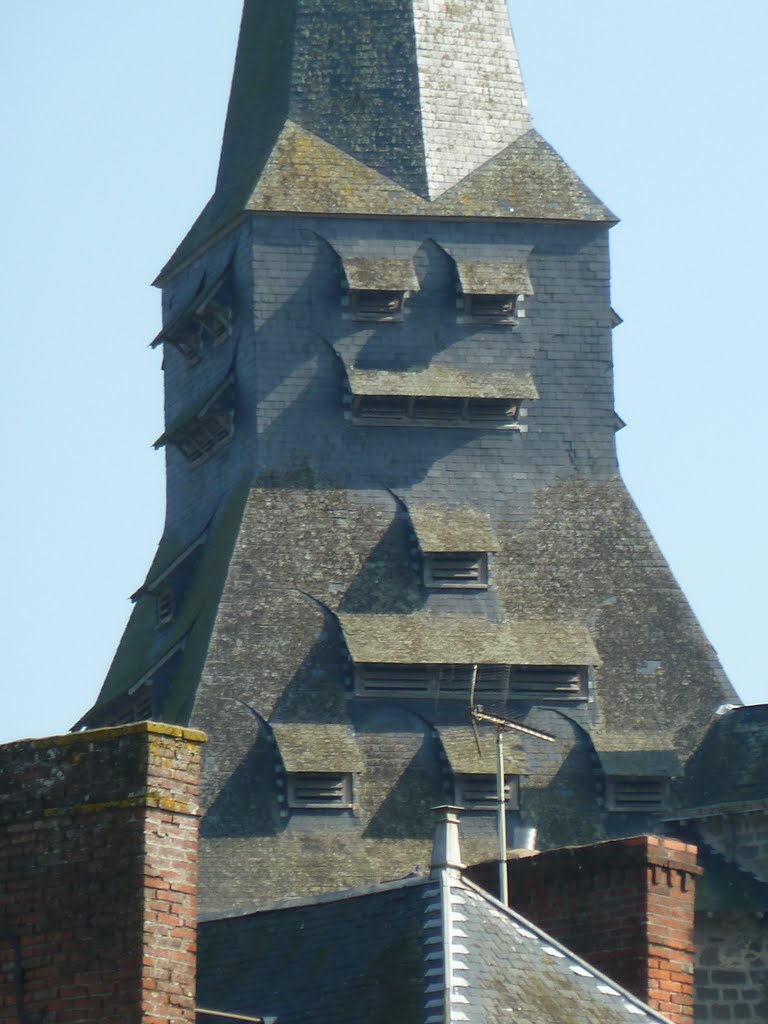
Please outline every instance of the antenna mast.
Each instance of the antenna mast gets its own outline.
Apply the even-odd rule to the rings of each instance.
[[[504,765],[503,734],[508,731],[515,731],[548,742],[555,742],[555,737],[547,732],[537,730],[501,716],[488,713],[482,707],[474,704],[475,688],[478,666],[474,664],[470,700],[470,712],[479,754],[479,740],[476,727],[477,722],[493,724],[496,728],[497,776],[497,822],[499,849],[499,898],[503,905],[508,906],[507,847],[506,808],[507,802]]]

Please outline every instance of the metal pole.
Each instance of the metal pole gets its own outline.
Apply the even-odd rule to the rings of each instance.
[[[507,859],[506,799],[504,765],[503,738],[503,728],[497,727],[497,796],[498,818],[499,860],[499,899],[506,907],[508,904]]]

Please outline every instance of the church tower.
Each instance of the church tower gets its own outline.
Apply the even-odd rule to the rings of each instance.
[[[494,856],[495,731],[471,726],[471,703],[552,734],[554,743],[511,732],[505,737],[509,827],[534,827],[545,848],[656,829],[682,770],[722,704],[737,699],[618,473],[613,402],[608,237],[615,218],[532,127],[505,0],[246,0],[216,188],[208,205],[161,274],[165,384],[167,512],[162,539],[97,702],[79,724],[94,726],[151,718],[206,730],[201,906],[208,912],[379,882],[428,864],[434,804],[463,804],[462,849],[468,862]]]

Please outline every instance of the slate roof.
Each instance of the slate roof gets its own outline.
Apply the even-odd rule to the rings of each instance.
[[[441,1024],[446,1020],[478,1024],[612,1024],[665,1020],[516,914],[467,881],[444,869],[427,878],[409,878],[364,890],[279,905],[238,916],[201,921],[199,933],[198,1003],[228,1012],[277,1017],[281,1024],[367,1024],[395,1020],[402,1024]]]
[[[693,816],[692,812],[699,808],[704,813],[716,807],[768,800],[768,704],[734,708],[716,719],[687,767],[685,777],[678,794],[678,805],[688,812],[686,816]]]
[[[594,665],[600,662],[599,656],[586,626],[577,622],[521,621],[499,624],[476,617],[415,615],[397,616],[375,615],[340,615],[339,619],[351,656],[355,662],[426,664]]]

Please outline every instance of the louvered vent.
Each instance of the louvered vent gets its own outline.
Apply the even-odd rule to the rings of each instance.
[[[482,552],[451,552],[449,553],[431,553],[424,558],[425,578],[425,586],[436,589],[484,589],[488,585],[487,555]]]
[[[497,788],[497,777],[493,775],[464,775],[456,777],[456,799],[458,805],[469,811],[496,811],[498,807]],[[517,809],[519,805],[519,779],[515,776],[505,776],[505,801],[508,809]]]
[[[354,400],[354,418],[360,422],[371,422],[381,424],[406,420],[409,414],[410,398],[398,396],[364,396]]]
[[[619,811],[632,811],[639,812],[656,810],[663,806],[666,792],[666,779],[654,777],[615,777],[609,780],[609,804],[612,810]]]
[[[314,773],[297,773],[288,776],[288,805],[294,808],[321,809],[347,808],[352,806],[352,789],[350,774]]]
[[[510,681],[510,699],[525,699],[533,702],[544,701],[582,700],[586,698],[586,686],[587,676],[585,667],[565,666],[517,666],[512,669]]]
[[[466,294],[464,298],[464,312],[466,316],[495,323],[514,323],[517,315],[520,296],[513,294]]]
[[[174,619],[175,607],[174,592],[171,584],[164,584],[158,590],[156,594],[156,609],[157,623],[158,629],[171,623]]]
[[[413,696],[429,695],[433,689],[431,666],[425,665],[391,664],[372,664],[362,664],[358,668],[358,687],[361,693],[372,695]]]
[[[370,696],[418,697],[429,696],[469,700],[471,688],[473,666],[465,664],[425,665],[367,663],[357,666],[357,689],[360,694]],[[504,665],[479,665],[474,689],[477,697],[488,696],[505,699],[507,695],[510,668]]]
[[[359,395],[354,397],[352,410],[354,422],[360,424],[385,425],[399,423],[412,426],[503,427],[515,423],[519,417],[521,401],[513,398],[475,398],[386,395]]]

